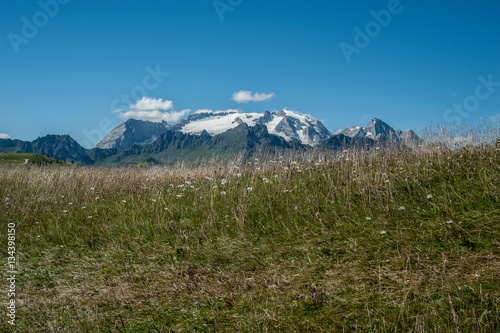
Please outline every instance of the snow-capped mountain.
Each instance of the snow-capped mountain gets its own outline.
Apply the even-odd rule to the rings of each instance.
[[[360,126],[350,127],[333,135],[318,121],[313,118],[290,111],[283,110],[278,112],[251,113],[227,112],[198,112],[172,125],[162,122],[153,122],[130,119],[116,128],[102,140],[95,149],[84,149],[69,136],[49,135],[31,142],[7,139],[0,139],[0,151],[11,152],[37,153],[81,164],[108,165],[126,165],[130,163],[163,163],[168,160],[205,157],[214,154],[229,154],[240,153],[251,156],[257,152],[277,152],[281,150],[314,151],[328,151],[355,147],[368,149],[377,142],[385,142],[377,145],[378,148],[392,145],[410,147],[423,141],[411,130],[405,131],[395,130],[379,119],[372,119],[365,129]]]
[[[117,148],[126,149],[135,144],[140,145],[152,142],[160,135],[169,130],[178,131],[188,134],[213,136],[221,134],[242,124],[246,124],[250,127],[261,125],[265,126],[270,134],[277,135],[288,141],[296,139],[302,144],[314,146],[323,140],[329,138],[331,134],[321,122],[310,116],[287,110],[282,110],[277,112],[249,113],[243,113],[236,110],[224,111],[217,111],[201,110],[172,125],[130,119],[116,128],[98,144],[96,148]]]
[[[220,111],[201,110],[174,124],[160,123],[130,119],[118,126],[98,144],[97,148],[106,149],[110,148],[127,149],[135,145],[141,146],[153,142],[164,133],[170,131],[175,131],[198,136],[215,136],[226,132],[243,124],[249,127],[264,126],[269,134],[278,136],[290,142],[294,139],[304,145],[315,146],[333,135],[321,122],[310,116],[287,110],[283,110],[275,112],[266,111],[262,113],[244,113],[236,110]],[[411,130],[403,131],[394,129],[382,120],[376,118],[371,120],[365,128],[358,126],[349,127],[334,134],[351,138],[355,142],[359,139],[370,139],[376,141],[389,141],[409,145],[419,141],[417,135]]]
[[[283,110],[276,112],[272,112],[266,111],[262,113],[243,113],[236,111],[224,111],[220,112],[200,111],[187,117],[187,121],[181,124],[175,125],[181,132],[192,134],[201,134],[204,130],[210,135],[217,135],[244,123],[251,127],[258,125],[263,125],[267,127],[269,134],[278,135],[288,141],[296,139],[303,144],[314,146],[318,144],[321,140],[328,138],[331,134],[324,126],[321,122],[310,116],[287,110]]]
[[[400,130],[395,130],[390,126],[386,123],[379,119],[373,118],[364,129],[362,126],[355,126],[349,127],[335,134],[342,134],[348,137],[353,138],[367,138],[371,139],[375,141],[390,141],[398,143],[409,144],[415,143],[419,140],[418,136],[411,130],[402,131]]]

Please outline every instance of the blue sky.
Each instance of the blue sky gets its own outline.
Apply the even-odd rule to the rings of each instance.
[[[332,131],[352,125],[365,125],[372,118],[377,117],[400,129],[417,129],[436,123],[465,121],[470,122],[500,115],[500,2],[483,0],[465,2],[414,0],[369,1],[219,0],[68,0],[14,1],[0,0],[0,132],[16,139],[29,140],[48,134],[68,134],[87,147],[96,144],[98,139],[123,120],[135,100],[121,97],[132,94],[140,100],[143,95],[165,107],[158,112],[170,119],[201,109],[240,109],[245,112],[260,112],[285,108],[309,114],[319,119]],[[262,101],[239,103],[232,99],[233,94],[241,90],[274,95]]]

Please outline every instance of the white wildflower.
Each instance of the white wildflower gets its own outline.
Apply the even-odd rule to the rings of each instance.
[[[222,195],[226,195],[226,192],[225,191],[221,191],[220,194]]]
[[[366,217],[366,220],[370,221],[372,218],[370,217]]]
[[[383,230],[379,233],[383,235],[384,234],[386,234],[386,232],[387,231]]]
[[[250,192],[253,190],[253,187],[247,187],[247,191]]]
[[[226,179],[222,179],[221,182],[222,185],[224,185],[228,182],[227,181]]]
[[[398,210],[402,211],[406,209],[405,208],[404,206],[400,206]]]
[[[426,196],[427,199],[431,199],[433,197],[432,194],[430,194]]]

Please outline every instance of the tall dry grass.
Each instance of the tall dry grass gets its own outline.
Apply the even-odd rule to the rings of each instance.
[[[427,130],[424,143],[405,149],[371,147],[367,149],[257,156],[250,160],[237,156],[231,161],[209,160],[196,167],[185,165],[117,168],[0,166],[0,234],[5,236],[7,223],[15,222],[20,265],[17,332],[44,332],[49,331],[80,332],[295,331],[315,331],[494,332],[500,329],[499,154],[498,131],[486,126],[483,134],[477,127],[464,131]],[[455,145],[457,137],[473,137],[475,141],[459,147]],[[3,320],[0,329],[12,330]]]

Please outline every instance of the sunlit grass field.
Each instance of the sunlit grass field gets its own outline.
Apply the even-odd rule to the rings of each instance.
[[[36,165],[59,164],[68,164],[68,163],[37,154],[27,153],[0,153],[0,164],[32,164]]]
[[[284,156],[264,157],[243,163],[237,160],[221,165],[208,164],[196,167],[102,168],[62,166],[0,165],[0,202],[2,258],[6,258],[7,223],[15,223],[19,265],[16,325],[14,330],[3,318],[0,330],[5,332],[329,332],[500,332],[500,145],[494,143],[450,149],[436,142],[405,150],[369,149],[338,151],[309,158]]]

